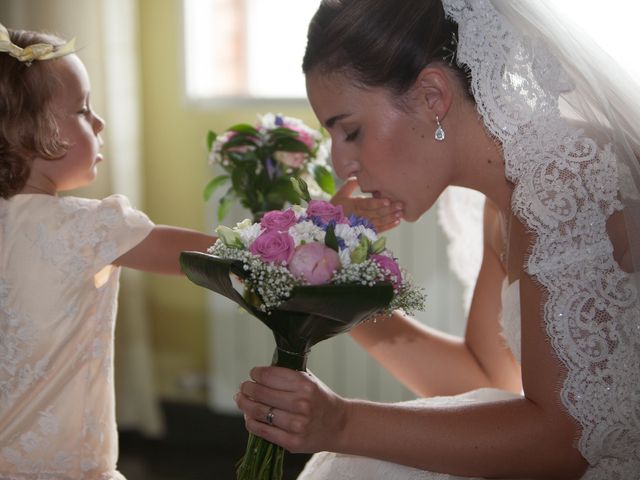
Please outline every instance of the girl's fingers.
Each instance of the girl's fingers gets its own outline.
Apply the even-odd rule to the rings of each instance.
[[[345,181],[345,182],[334,195],[333,199],[340,200],[349,198],[352,194],[358,187],[358,183],[356,178],[351,177]],[[336,203],[335,201],[331,203]]]
[[[386,221],[380,222],[375,222],[373,223],[375,228],[378,233],[381,233],[396,227],[400,224],[400,220],[401,219],[393,217],[395,218],[384,220]]]

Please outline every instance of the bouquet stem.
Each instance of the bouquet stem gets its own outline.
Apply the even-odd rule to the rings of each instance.
[[[283,448],[249,432],[246,450],[244,455],[237,465],[236,476],[236,480],[281,480],[283,476],[284,452]],[[306,366],[308,351],[300,354],[278,348],[275,349],[272,361],[272,365],[288,368],[300,371],[306,370]]]

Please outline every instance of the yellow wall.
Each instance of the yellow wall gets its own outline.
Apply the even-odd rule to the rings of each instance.
[[[156,223],[177,225],[207,231],[213,231],[215,218],[205,219],[205,207],[201,191],[212,174],[206,160],[205,138],[208,128],[218,132],[237,122],[253,122],[257,113],[272,111],[302,118],[314,127],[318,124],[305,101],[298,104],[246,104],[207,109],[187,104],[182,91],[181,0],[139,0],[140,38],[141,43],[140,60],[142,83],[143,139],[143,172],[145,196],[145,210]],[[148,280],[152,338],[160,391],[165,396],[176,396],[175,377],[186,372],[205,372],[207,359],[205,291],[183,278],[173,278],[149,275]]]

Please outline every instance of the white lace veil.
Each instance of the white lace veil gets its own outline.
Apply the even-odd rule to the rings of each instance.
[[[568,371],[560,393],[564,406],[582,427],[578,447],[591,466],[584,478],[634,479],[640,469],[640,318],[638,274],[623,272],[615,258],[606,223],[614,212],[623,211],[635,272],[640,271],[640,166],[634,152],[640,151],[640,89],[621,68],[545,0],[443,0],[446,14],[459,24],[457,61],[470,69],[473,95],[487,130],[501,142],[505,159],[505,176],[515,184],[511,209],[537,236],[525,267],[548,291],[544,314],[547,333],[557,355]],[[569,122],[566,115],[585,120],[584,129]]]
[[[571,82],[570,89],[560,96],[560,108],[563,114],[576,117],[598,128],[601,143],[608,143],[615,147],[621,201],[624,205],[626,227],[631,246],[630,250],[635,272],[640,272],[640,160],[640,84],[616,61],[603,50],[595,41],[568,18],[559,13],[548,0],[492,0],[493,5],[518,29],[546,39],[546,44],[560,64]],[[640,275],[635,275],[636,284],[640,287]]]

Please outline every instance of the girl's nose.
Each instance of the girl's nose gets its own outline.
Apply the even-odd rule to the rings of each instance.
[[[105,124],[104,120],[98,115],[94,113],[93,118],[94,116],[93,123],[93,127],[96,134],[101,132],[104,128]]]

